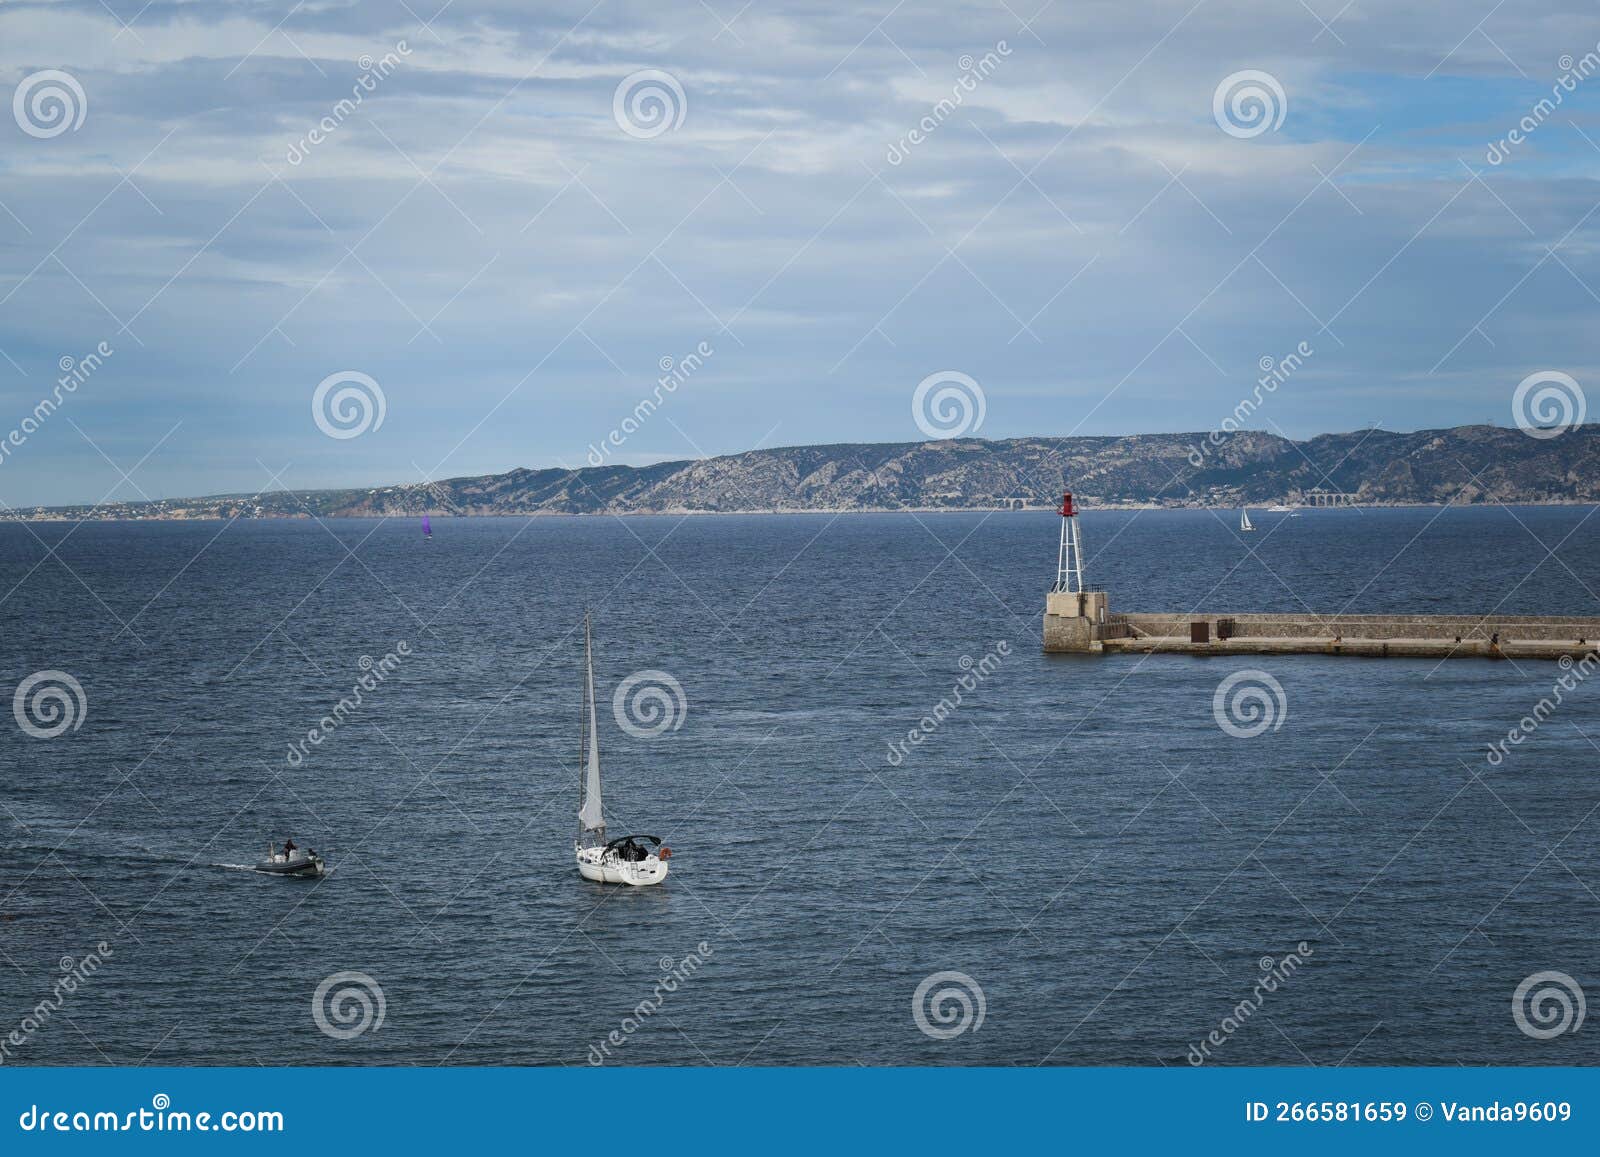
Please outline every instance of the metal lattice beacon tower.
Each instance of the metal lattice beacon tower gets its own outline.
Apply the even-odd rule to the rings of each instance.
[[[1063,493],[1062,504],[1058,512],[1062,518],[1062,522],[1058,558],[1058,574],[1052,593],[1080,594],[1083,590],[1081,560],[1081,549],[1072,492]]]
[[[1107,619],[1107,600],[1104,590],[1085,589],[1083,582],[1081,542],[1072,492],[1065,492],[1058,512],[1062,519],[1056,581],[1048,593],[1043,633],[1045,651],[1101,651]]]

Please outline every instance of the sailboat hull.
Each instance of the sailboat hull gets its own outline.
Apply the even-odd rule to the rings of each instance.
[[[601,847],[577,848],[575,855],[579,874],[585,879],[599,883],[619,884],[638,887],[656,885],[664,881],[669,871],[669,863],[652,854],[642,861],[622,861],[613,854],[606,854]]]

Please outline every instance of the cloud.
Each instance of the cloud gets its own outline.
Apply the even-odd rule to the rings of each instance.
[[[660,363],[710,339],[719,353],[627,449],[641,461],[694,454],[696,446],[911,438],[908,393],[928,373],[955,368],[984,383],[990,435],[1212,428],[1254,381],[1256,362],[1310,338],[1320,353],[1273,401],[1272,421],[1287,432],[1484,420],[1529,370],[1584,365],[1584,315],[1596,301],[1592,167],[1600,78],[1576,92],[1512,159],[1490,167],[1482,154],[1555,81],[1558,57],[1594,47],[1589,8],[1560,4],[1533,17],[1435,4],[1337,14],[1269,3],[1044,5],[958,4],[939,11],[815,3],[741,12],[731,3],[518,5],[452,4],[426,26],[400,6],[155,4],[122,27],[98,2],[0,9],[0,79],[9,91],[39,68],[68,70],[89,101],[82,129],[39,140],[0,120],[0,406],[29,413],[63,357],[112,339],[117,359],[72,401],[74,423],[126,466],[166,438],[137,475],[150,494],[250,489],[287,461],[290,486],[366,484],[575,461],[652,387]],[[0,469],[0,499],[12,504],[97,499],[118,476],[64,421],[42,431]],[[378,433],[336,444],[317,432],[308,405],[317,381],[356,368],[383,383],[389,415]],[[1273,74],[1288,103],[1280,129],[1240,140],[1212,120],[1212,93],[1225,76],[1249,68]],[[641,68],[668,71],[686,94],[682,126],[647,140],[627,134],[612,117],[617,84]],[[969,89],[960,79],[1003,40],[1008,52]],[[361,79],[404,40],[407,52],[368,90]]]

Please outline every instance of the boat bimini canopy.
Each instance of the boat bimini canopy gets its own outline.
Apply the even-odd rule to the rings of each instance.
[[[621,837],[611,840],[605,845],[606,849],[611,850],[623,844],[640,840],[647,841],[656,846],[661,845],[662,841],[658,836],[640,834]]]

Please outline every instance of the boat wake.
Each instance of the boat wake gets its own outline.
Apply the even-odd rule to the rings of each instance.
[[[93,869],[97,864],[148,870],[149,864],[183,864],[186,858],[169,850],[149,848],[137,843],[117,841],[120,846],[91,846],[33,841],[20,841],[0,845],[0,856],[14,855],[27,859],[37,859],[42,866],[53,861],[77,866],[80,871]]]

